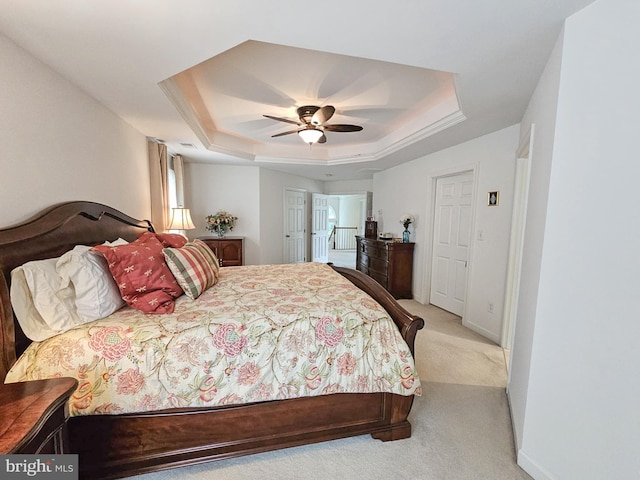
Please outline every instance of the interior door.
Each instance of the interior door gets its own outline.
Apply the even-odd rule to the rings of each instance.
[[[312,261],[326,263],[329,261],[328,254],[328,195],[314,193],[312,196],[312,230],[311,234],[312,248]]]
[[[306,261],[305,254],[306,249],[305,234],[306,212],[306,192],[298,190],[291,190],[287,189],[285,192],[285,226],[284,257],[285,263],[301,263]]]
[[[468,257],[471,235],[473,180],[473,173],[469,172],[447,177],[437,178],[436,183],[436,194],[432,261],[430,303],[462,317],[465,303],[468,266]]]

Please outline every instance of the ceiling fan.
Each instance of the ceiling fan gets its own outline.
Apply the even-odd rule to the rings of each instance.
[[[346,124],[325,124],[335,113],[335,108],[330,105],[321,107],[315,106],[302,106],[297,109],[299,121],[268,115],[263,116],[267,118],[297,125],[299,128],[273,135],[271,137],[278,137],[294,133],[298,133],[303,140],[311,146],[313,143],[326,143],[327,140],[324,132],[355,132],[363,130],[362,126]]]

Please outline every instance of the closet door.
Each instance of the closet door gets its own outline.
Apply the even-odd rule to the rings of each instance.
[[[431,282],[430,303],[460,316],[463,314],[466,292],[469,247],[471,238],[473,180],[473,173],[469,172],[447,177],[437,178],[436,183],[436,195]]]

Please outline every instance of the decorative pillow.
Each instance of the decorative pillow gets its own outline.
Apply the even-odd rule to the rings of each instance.
[[[87,322],[103,318],[123,307],[125,303],[103,255],[92,250],[90,246],[78,245],[72,250],[61,256],[57,261],[56,268],[65,283],[71,282],[75,290],[75,302],[77,313],[83,321]],[[122,239],[111,242],[107,242],[102,245],[111,246],[125,245],[129,243]]]
[[[212,264],[216,272],[218,277],[220,266],[219,260],[211,248],[203,241],[198,239],[194,239],[193,243],[203,249],[203,253],[209,260]]]
[[[21,266],[14,269],[11,273],[11,287],[10,294],[14,311],[22,329],[27,337],[34,341],[40,341],[84,323],[76,311],[74,287],[68,282],[64,282],[56,270],[57,258],[28,262]]]
[[[210,249],[201,241],[196,239],[192,242],[187,243],[181,248],[164,248],[163,252],[166,262],[177,281],[188,297],[195,299],[199,297],[204,291],[217,283],[218,279],[218,265],[216,257]]]
[[[164,248],[179,248],[185,245],[188,240],[184,236],[180,234],[162,233],[158,233],[144,232],[137,238],[147,238],[150,236],[155,236],[162,243]]]
[[[122,297],[127,304],[146,313],[172,313],[174,309],[174,299],[180,296],[183,292],[165,262],[162,251],[163,245],[155,234],[146,232],[135,241],[126,245],[110,247],[104,246],[97,246],[92,249],[101,253],[107,261],[109,269],[118,286]]]

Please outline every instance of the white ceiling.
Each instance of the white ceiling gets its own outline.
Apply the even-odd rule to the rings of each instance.
[[[368,178],[375,172],[519,122],[565,18],[595,0],[399,0],[383,2],[326,0],[320,3],[293,1],[236,0],[232,2],[209,0],[0,0],[0,31],[109,108],[143,134],[166,141],[171,149],[193,161],[259,165],[322,180]],[[296,126],[263,118],[264,114],[295,119],[298,105],[335,105],[336,113],[330,122],[363,125],[363,132],[327,133],[327,143],[309,148],[295,135],[270,137]],[[182,73],[197,65],[200,70]]]
[[[259,162],[329,165],[370,162],[464,119],[456,95],[453,75],[445,72],[249,40],[159,83],[206,148],[231,154]],[[297,135],[285,135],[273,140],[273,135],[301,130],[300,126],[265,118],[265,114],[300,123],[297,107],[332,105],[337,107],[334,115],[325,122],[326,126],[344,124],[364,127],[360,132],[325,133],[328,141],[308,149]]]

